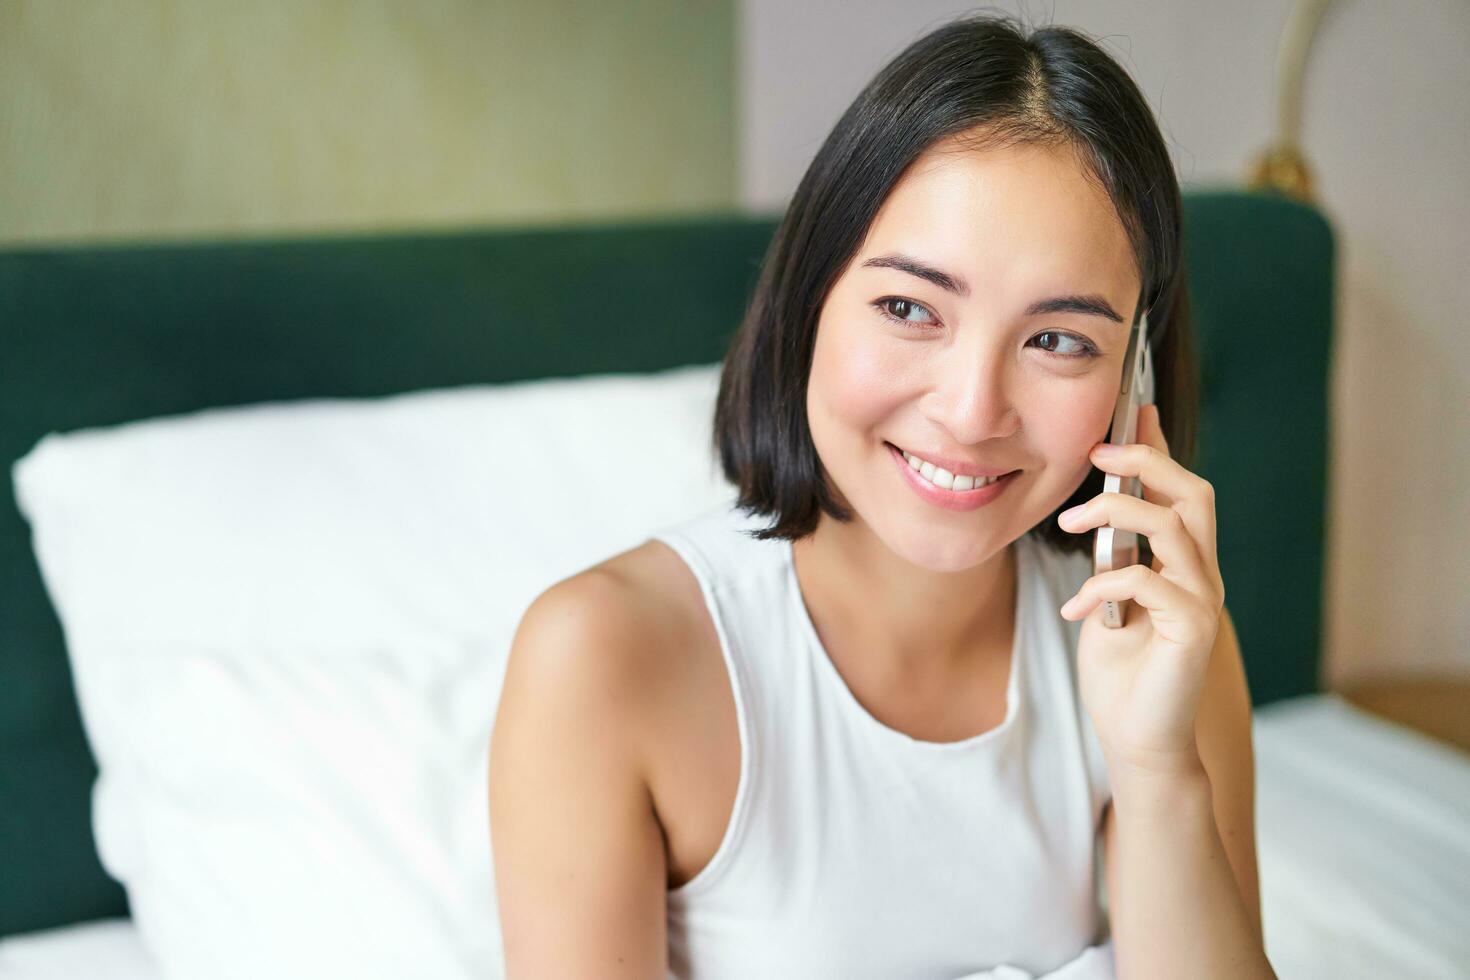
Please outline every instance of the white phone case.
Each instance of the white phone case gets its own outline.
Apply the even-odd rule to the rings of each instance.
[[[1126,357],[1129,363],[1125,370],[1108,442],[1123,446],[1137,442],[1138,413],[1142,405],[1154,403],[1154,383],[1151,347],[1148,337],[1148,315],[1145,311],[1132,336]],[[1095,574],[1139,563],[1138,533],[1105,526],[1096,529],[1094,549]],[[1142,499],[1143,489],[1138,477],[1106,473],[1103,483],[1103,493],[1127,493]],[[1124,624],[1128,600],[1105,600],[1101,603],[1103,624],[1110,628],[1121,628]]]

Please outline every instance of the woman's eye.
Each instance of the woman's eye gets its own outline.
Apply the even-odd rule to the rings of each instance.
[[[937,326],[930,312],[922,304],[896,297],[887,297],[872,304],[887,320],[909,327],[927,331]],[[1046,331],[1031,339],[1036,340],[1047,339],[1048,343],[1042,345],[1044,352],[1064,358],[1093,358],[1099,356],[1099,351],[1092,343],[1076,335],[1055,331]],[[915,311],[920,311],[930,317],[929,321],[909,319],[909,315]],[[1058,347],[1058,345],[1070,345],[1070,347]]]
[[[1033,340],[1039,340],[1043,338],[1051,338],[1054,343],[1059,342],[1070,343],[1074,346],[1069,350],[1060,350],[1043,347],[1045,351],[1062,357],[1089,358],[1098,356],[1098,351],[1091,343],[1078,336],[1054,331],[1047,331],[1037,335]]]
[[[935,325],[930,312],[923,305],[904,299],[891,297],[876,301],[873,305],[886,319],[906,326],[927,329]],[[916,310],[928,315],[931,319],[927,321],[909,319],[909,314]]]

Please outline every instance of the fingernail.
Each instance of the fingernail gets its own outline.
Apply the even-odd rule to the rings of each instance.
[[[1077,505],[1065,511],[1058,515],[1060,521],[1067,522],[1080,515],[1086,505]]]
[[[1113,444],[1103,443],[1095,447],[1093,451],[1094,455],[1103,458],[1110,458],[1115,456],[1121,452],[1122,448]]]

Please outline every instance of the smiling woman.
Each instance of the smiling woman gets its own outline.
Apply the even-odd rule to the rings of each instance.
[[[1207,488],[1185,473],[1194,444],[1195,379],[1175,169],[1145,99],[1122,68],[1089,38],[1062,27],[1026,31],[1007,18],[970,16],[922,37],[881,70],[842,116],[804,175],[770,246],[749,308],[722,366],[712,440],[737,499],[552,587],[526,614],[511,653],[492,763],[497,878],[511,975],[690,976],[1112,978],[1114,961],[1096,890],[1104,813],[1112,814],[1112,758],[1078,692],[1105,674],[1060,608],[1091,575],[1087,538],[1058,526],[1058,513],[1099,496],[1104,474],[1090,455],[1111,424],[1132,324],[1148,308],[1160,426],[1146,429],[1173,457],[1147,463],[1202,527]],[[1136,779],[1116,818],[1120,958],[1164,976],[1232,976],[1258,938],[1222,868],[1238,868],[1244,894],[1254,886],[1250,830],[1232,817],[1228,865],[1191,772],[1188,820],[1171,829],[1163,858],[1136,848],[1149,828]],[[1164,944],[1145,957],[1147,921],[1168,919],[1176,936],[1209,937],[1202,956]],[[1190,545],[1160,508],[1146,513],[1172,556]],[[1142,717],[1166,717],[1171,734],[1190,720],[1144,692]],[[1203,636],[1218,610],[1196,601],[1189,635]],[[1186,887],[1169,867],[1183,868],[1199,900],[1160,907]],[[1230,790],[1244,799],[1243,770],[1231,765]]]
[[[811,363],[804,379],[807,431],[837,503],[862,515],[858,525],[832,514],[797,551],[810,550],[824,538],[845,537],[850,548],[872,534],[917,567],[969,575],[916,583],[932,595],[986,584],[980,570],[1001,568],[1004,548],[1075,491],[1088,472],[1087,450],[1108,432],[1130,324],[1143,291],[1141,266],[1111,198],[1087,171],[1085,156],[1061,141],[977,147],[974,130],[938,140],[905,168],[866,230],[856,255],[828,290],[816,324]],[[959,466],[1021,471],[1001,505],[956,524],[954,514],[974,511],[950,486]],[[922,460],[940,460],[938,483],[898,484],[889,478],[885,446],[892,444]]]
[[[992,37],[987,54],[1042,85],[1028,94],[1021,78],[995,79],[985,98],[955,100],[956,77],[945,80],[904,53],[885,69],[839,123],[814,160],[775,236],[750,310],[725,363],[714,435],[727,475],[741,490],[740,505],[775,519],[761,535],[799,540],[812,534],[824,515],[840,523],[885,512],[859,500],[892,487],[857,477],[886,442],[915,453],[1008,464],[1035,478],[1027,500],[1049,500],[1052,508],[1023,528],[997,528],[1000,537],[1028,533],[1067,553],[1084,550],[1087,541],[1057,530],[1055,516],[1101,492],[1102,472],[1075,465],[1107,431],[1131,321],[1141,307],[1150,308],[1159,415],[1176,459],[1189,467],[1194,453],[1197,379],[1183,263],[1178,183],[1146,103],[1114,63],[1090,44],[1071,47],[1044,29],[1033,32],[1031,52],[1004,51]],[[985,41],[963,54],[953,36],[951,73],[987,63]],[[890,88],[916,100],[898,122],[883,111],[882,95]],[[1063,54],[1094,71],[1092,86],[1069,84]],[[1029,442],[1027,458],[993,458]]]

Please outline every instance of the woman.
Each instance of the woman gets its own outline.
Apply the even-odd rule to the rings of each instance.
[[[1123,70],[1087,38],[1061,27],[1024,32],[1007,18],[971,17],[942,26],[895,57],[854,101],[811,162],[770,247],[750,309],[725,359],[714,425],[715,448],[738,498],[549,588],[527,609],[516,634],[491,746],[492,839],[508,976],[635,977],[1085,977],[1128,976],[1272,976],[1260,946],[1253,847],[1221,848],[1193,727],[1223,608],[1209,485],[1183,468],[1193,448],[1195,386],[1180,231],[1181,203],[1171,161],[1145,101]],[[1140,441],[1109,462],[1090,451],[1108,434],[1131,324],[1148,308],[1159,404],[1140,413]],[[1091,576],[1089,531],[1107,523],[1146,536],[1155,557],[1149,568]],[[1147,499],[1100,497],[1103,470],[1140,476]],[[1103,599],[1134,600],[1125,629],[1105,629],[1092,613]],[[1112,935],[1106,937],[1095,861],[1106,847]],[[1060,510],[1092,501],[1070,522]]]

